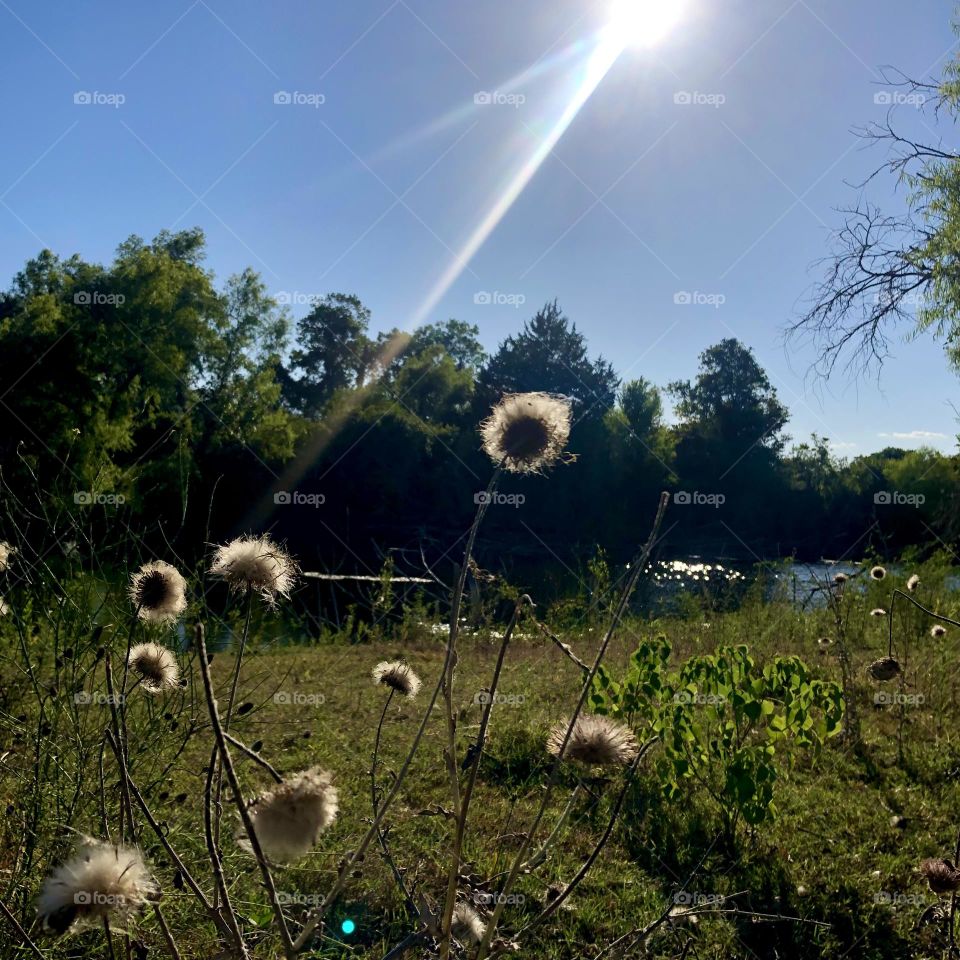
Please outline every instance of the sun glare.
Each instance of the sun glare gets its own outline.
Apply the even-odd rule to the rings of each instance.
[[[650,47],[661,41],[677,23],[683,11],[683,0],[615,0],[611,10],[608,29],[625,46]]]

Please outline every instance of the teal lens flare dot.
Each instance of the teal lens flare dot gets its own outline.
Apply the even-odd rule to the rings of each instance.
[[[356,926],[354,921],[350,919],[342,920],[341,929],[344,934],[348,935],[352,934],[355,930]]]

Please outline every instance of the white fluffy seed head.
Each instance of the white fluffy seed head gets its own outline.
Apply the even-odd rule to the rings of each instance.
[[[506,394],[480,426],[483,448],[495,463],[502,464],[505,470],[516,473],[538,473],[553,464],[561,455],[569,437],[571,422],[571,409],[569,401],[564,398],[541,392]]]
[[[887,617],[887,612],[882,608],[875,608],[870,611],[870,617]]]
[[[310,851],[322,831],[332,824],[337,815],[339,798],[329,773],[318,767],[313,767],[292,776],[259,797],[250,806],[249,811],[257,838],[267,859],[275,863],[286,863],[300,859]],[[248,852],[252,852],[248,842],[244,837],[239,845]]]
[[[45,927],[59,934],[74,933],[88,927],[100,925],[104,918],[124,925],[149,902],[159,900],[159,888],[148,871],[139,850],[132,847],[118,846],[87,838],[70,859],[58,867],[44,882],[37,905],[37,912]]]
[[[870,569],[870,576],[873,580],[880,581],[886,578],[887,572],[883,566],[877,565]]]
[[[411,667],[402,661],[382,661],[372,670],[372,676],[375,682],[384,685],[411,700],[416,698],[421,686],[421,681],[419,677]]]
[[[4,572],[8,569],[11,558],[16,552],[12,546],[5,541],[0,541],[0,573]]]
[[[179,666],[173,653],[168,648],[155,643],[149,642],[134,646],[130,651],[128,662],[129,669],[136,675],[143,690],[151,694],[159,694],[165,690],[177,687],[179,682]]]
[[[919,575],[913,574],[908,579],[906,583],[907,590],[914,593],[921,583]]]
[[[577,718],[565,749],[563,745],[569,724],[563,723],[556,726],[551,730],[547,743],[547,751],[558,758],[563,748],[563,759],[576,761],[585,765],[626,765],[634,759],[638,750],[638,745],[633,733],[627,726],[603,716],[590,714],[581,714]]]
[[[144,565],[132,575],[129,589],[130,597],[141,619],[151,622],[159,623],[176,621],[186,609],[186,582],[177,569],[168,563],[161,561],[154,561]]]
[[[451,931],[454,937],[464,946],[479,943],[482,939],[486,929],[484,923],[477,912],[468,903],[460,902],[455,906],[451,920]]]
[[[279,595],[287,598],[295,583],[298,570],[296,564],[287,552],[273,542],[269,535],[258,537],[241,537],[217,549],[210,567],[211,574],[221,577],[232,589],[240,591],[251,590],[257,592],[267,601],[274,602]]]
[[[4,597],[0,597],[0,617],[6,616],[9,612],[9,607],[3,598]]]
[[[936,624],[931,627],[929,632],[932,639],[941,639],[947,635],[947,629],[941,624]]]

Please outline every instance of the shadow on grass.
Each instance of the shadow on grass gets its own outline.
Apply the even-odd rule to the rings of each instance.
[[[766,960],[868,957],[880,960],[904,960],[917,956],[918,944],[894,928],[895,912],[888,903],[870,899],[855,884],[839,853],[833,862],[825,862],[820,876],[806,887],[797,883],[787,849],[769,842],[759,831],[750,836],[741,831],[735,844],[723,838],[717,818],[706,803],[688,798],[675,804],[665,800],[654,777],[639,780],[630,795],[624,816],[624,841],[628,854],[638,867],[663,885],[665,907],[673,898],[681,909],[707,904],[716,898],[731,897],[717,905],[719,910],[738,911],[719,915],[701,914],[697,922],[684,925],[700,950],[710,950],[719,935],[713,927],[720,923],[742,945],[743,955]]]

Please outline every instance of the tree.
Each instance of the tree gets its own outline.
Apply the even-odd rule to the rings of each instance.
[[[493,403],[503,393],[514,392],[543,391],[562,394],[572,399],[576,419],[598,420],[614,405],[619,380],[610,364],[601,357],[589,359],[585,338],[567,318],[555,301],[545,305],[523,328],[521,332],[506,339],[481,372],[479,379],[479,394],[485,404]]]
[[[930,331],[943,342],[950,363],[960,368],[960,273],[957,269],[957,256],[960,251],[960,153],[941,144],[924,143],[905,135],[894,125],[892,108],[883,124],[869,124],[859,131],[866,142],[885,147],[888,156],[857,189],[865,189],[874,179],[886,175],[907,188],[907,213],[891,215],[865,200],[845,210],[846,220],[835,236],[835,250],[825,262],[825,277],[813,290],[809,306],[789,330],[791,337],[811,340],[817,346],[819,372],[829,376],[843,355],[847,366],[857,372],[882,364],[887,355],[890,336],[905,330],[911,336]],[[960,60],[959,56],[947,65],[939,83],[916,82],[897,70],[884,76],[901,100],[921,109],[933,120],[956,116],[960,107]]]
[[[434,345],[440,345],[453,360],[458,370],[468,370],[476,374],[482,368],[487,356],[479,340],[479,327],[453,318],[445,322],[423,325],[413,333],[406,351],[409,354],[417,354]]]
[[[777,549],[776,531],[781,530],[790,492],[778,459],[785,441],[781,433],[789,415],[751,351],[736,339],[727,339],[701,353],[699,375],[692,381],[676,381],[667,387],[675,402],[675,411],[680,420],[674,465],[682,490],[713,495],[716,503],[722,497],[723,508],[680,510],[681,523],[686,525],[686,535],[703,543],[712,541],[719,552],[735,536],[741,543],[756,543],[758,550]]]
[[[230,278],[221,300],[222,313],[217,319],[218,335],[206,359],[204,379],[196,386],[205,426],[198,445],[203,451],[242,443],[256,447],[258,455],[268,459],[284,460],[292,456],[296,434],[292,418],[281,406],[281,357],[286,344],[288,325],[286,316],[278,311],[276,301],[267,296],[265,285],[257,273],[249,268]]]
[[[737,448],[762,447],[778,453],[785,442],[779,434],[789,419],[788,411],[780,402],[767,376],[756,360],[751,350],[735,339],[729,338],[709,348],[700,355],[700,371],[695,381],[675,381],[667,389],[676,399],[676,411],[683,429]]]
[[[652,384],[643,378],[638,378],[623,385],[620,394],[620,405],[634,435],[643,443],[662,427],[663,409],[659,390]]]
[[[227,477],[223,492],[241,502],[269,468],[292,455],[297,431],[292,416],[280,405],[279,359],[284,347],[286,322],[253,270],[230,279],[224,292],[216,291],[211,273],[203,269],[204,235],[198,229],[161,234],[150,244],[135,236],[121,243],[111,265],[89,264],[76,255],[64,261],[44,250],[17,275],[0,308],[0,382],[11,385],[0,407],[0,453],[6,482],[28,499],[55,491],[69,502],[81,492],[122,495],[131,509],[150,519],[181,517],[191,487],[199,486],[196,509],[203,525],[208,496],[219,475]]]
[[[297,323],[296,343],[284,381],[284,395],[291,408],[311,419],[318,417],[333,395],[339,390],[356,385],[362,385],[375,356],[375,349],[367,334],[371,313],[355,295],[332,293],[315,302],[310,312]]]

